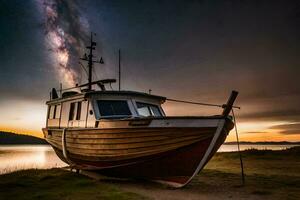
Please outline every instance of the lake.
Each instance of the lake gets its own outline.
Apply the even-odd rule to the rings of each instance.
[[[63,167],[67,165],[59,159],[56,155],[51,146],[47,145],[0,145],[0,174],[8,173],[19,170],[26,169],[36,168],[41,169],[45,169],[57,167]]]
[[[39,169],[45,169],[61,167],[68,166],[58,158],[52,148],[48,145],[0,145],[0,174],[3,174],[25,169],[30,169],[34,168]],[[240,146],[241,150],[249,149],[252,148],[261,149],[280,150],[292,147],[297,145],[258,145],[254,144],[248,145],[244,144]],[[230,144],[223,144],[219,150],[219,152],[224,152],[237,151],[237,146]]]

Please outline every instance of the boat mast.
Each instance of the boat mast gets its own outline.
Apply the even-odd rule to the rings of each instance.
[[[93,63],[97,63],[104,64],[102,57],[101,58],[99,61],[93,60],[93,50],[95,50],[96,44],[97,43],[93,41],[93,33],[91,32],[90,42],[90,46],[85,47],[88,49],[89,49],[89,55],[84,54],[83,58],[80,58],[81,60],[89,62],[88,63],[88,90],[91,90],[92,88],[92,73]]]
[[[93,51],[95,48],[96,44],[97,43],[93,42],[93,35],[91,32],[90,45],[90,46],[85,47],[91,51],[89,51],[88,60],[88,90],[91,90],[92,74],[93,61],[92,60],[93,55]]]

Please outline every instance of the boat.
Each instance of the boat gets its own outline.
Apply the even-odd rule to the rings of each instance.
[[[88,62],[88,83],[61,90],[52,89],[50,100],[46,102],[48,108],[46,126],[43,130],[44,137],[53,148],[59,158],[74,169],[92,171],[107,176],[112,177],[149,180],[167,184],[177,188],[184,187],[201,171],[223,143],[230,131],[234,127],[233,118],[229,116],[238,92],[232,91],[231,95],[220,114],[211,116],[166,116],[161,104],[169,100],[165,97],[142,92],[119,90],[106,90],[106,84],[116,83],[116,79],[109,79],[93,81],[92,76],[93,58],[93,51],[96,45],[91,36],[91,41],[88,47],[90,55],[86,55],[81,59]],[[98,90],[93,88],[100,86]]]

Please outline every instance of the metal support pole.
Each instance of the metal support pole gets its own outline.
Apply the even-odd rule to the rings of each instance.
[[[239,141],[238,132],[236,124],[236,120],[235,115],[233,109],[232,110],[232,111],[234,123],[235,130],[237,143],[239,156],[241,169],[242,184],[244,187],[245,183],[245,180],[244,167],[241,153],[240,148]]]
[[[120,48],[118,52],[119,56],[119,60],[118,58],[119,64],[118,77],[119,83],[118,81],[119,85],[119,92],[121,89],[121,51]]]

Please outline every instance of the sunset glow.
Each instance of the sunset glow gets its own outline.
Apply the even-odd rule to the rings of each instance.
[[[35,136],[42,137],[41,129],[45,126],[45,122],[47,110],[47,107],[43,103],[35,102],[13,101],[6,104],[3,104],[0,106],[1,112],[6,113],[6,115],[0,115],[0,130],[9,131],[18,133],[34,135]],[[11,102],[16,106],[10,106]],[[17,115],[14,114],[17,113]]]

